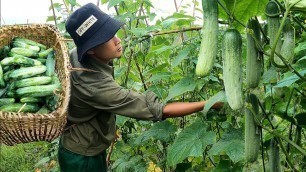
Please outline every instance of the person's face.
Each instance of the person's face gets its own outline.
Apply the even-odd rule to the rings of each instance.
[[[120,58],[122,54],[123,49],[122,51],[121,40],[116,36],[115,36],[112,38],[107,42],[97,46],[89,50],[87,53],[92,56],[106,63],[107,63],[111,60],[116,58]]]

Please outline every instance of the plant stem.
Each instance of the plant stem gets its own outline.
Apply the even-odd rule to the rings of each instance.
[[[269,39],[265,33],[261,25],[258,26],[260,26],[260,30],[263,36],[266,41],[269,41]],[[259,24],[259,21],[256,15],[255,18]]]
[[[292,135],[293,125],[291,122],[289,130],[289,135],[288,137],[291,141],[292,139]],[[288,142],[287,147],[287,152],[290,152],[290,145]],[[289,160],[289,157],[288,158]],[[287,164],[286,163],[286,165],[287,165]]]
[[[289,9],[290,8],[286,9],[285,13],[282,19],[280,26],[276,35],[276,37],[272,45],[272,47],[270,57],[270,62],[275,66],[279,68],[284,68],[287,66],[285,65],[281,65],[277,64],[274,60],[274,55],[275,51],[278,41],[280,38],[285,22],[286,19],[289,13]]]
[[[306,27],[295,17],[293,17],[293,20],[305,31],[306,31]]]
[[[293,95],[294,89],[292,89],[288,102],[286,107],[286,111],[285,111],[287,114],[289,106]]]
[[[128,59],[128,69],[127,69],[124,83],[125,88],[127,86],[128,76],[130,72],[131,66],[131,62],[134,54],[134,50],[132,48],[130,54],[130,55]]]
[[[65,0],[63,0],[63,4],[64,4],[66,9],[69,15],[71,12],[68,7]]]
[[[147,90],[147,86],[146,86],[145,82],[141,69],[140,69],[138,61],[137,62],[136,58],[134,58],[135,63],[140,76],[141,80],[143,84],[144,90],[146,91]]]
[[[219,1],[221,0],[218,0],[218,3],[225,11],[230,17],[230,18],[235,20],[241,25],[246,28],[246,25],[244,24],[233,15],[235,14],[231,14],[229,10]]]
[[[138,15],[139,18],[137,19],[135,28],[137,28],[140,22],[139,17],[140,19],[141,14],[141,10],[143,6],[143,2],[141,2],[140,7],[138,11],[139,12]]]
[[[292,16],[293,20],[305,31],[306,31],[306,27],[296,18],[298,17]],[[284,11],[285,9],[282,5],[281,3],[276,0],[275,2],[279,5],[282,10]],[[295,2],[297,3],[300,1]]]
[[[305,78],[297,71],[286,61],[282,55],[277,52],[274,53],[282,60],[282,61],[291,71],[291,72],[295,73],[298,77],[304,81],[306,81],[306,78]],[[265,52],[264,53],[265,55],[269,56],[271,55]]]
[[[263,135],[262,128],[260,127],[258,127],[260,131],[260,135],[261,143],[262,147],[261,152],[262,159],[263,167],[264,172],[266,172],[265,164],[264,151],[264,145],[263,147],[264,144],[263,139]]]
[[[149,24],[147,20],[147,18],[144,19],[146,23],[146,26],[149,26]],[[145,14],[146,16],[144,9],[142,8],[141,10],[144,16]]]

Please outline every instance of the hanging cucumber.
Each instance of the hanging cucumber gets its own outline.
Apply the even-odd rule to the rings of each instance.
[[[249,32],[252,32],[252,36],[251,34],[247,32],[246,41],[247,52],[246,67],[246,83],[248,88],[255,88],[258,86],[261,76],[261,65],[262,67],[261,55],[256,45],[255,38],[259,43],[261,38],[260,31],[260,25],[256,19],[252,18],[248,21],[248,26]]]
[[[229,104],[232,109],[235,110],[241,109],[243,106],[242,82],[242,39],[240,33],[235,29],[230,29],[225,32],[225,33],[223,37],[222,43],[222,47],[223,69],[223,74],[225,90],[226,97]]]
[[[254,115],[257,117],[259,117],[259,110],[258,101],[257,97],[253,94],[250,94],[246,99],[247,103],[250,103],[252,106],[253,112],[256,114],[252,114],[252,110],[251,112],[247,107],[245,110],[245,155],[247,162],[249,162],[251,163],[256,161],[258,157],[260,146],[260,138],[259,131],[254,119]]]
[[[272,49],[274,43],[277,41],[277,43],[275,48],[275,52],[280,53],[281,47],[281,39],[277,39],[277,34],[278,30],[280,27],[280,17],[281,11],[279,6],[277,2],[273,0],[272,0],[268,2],[266,6],[265,13],[267,17],[267,23],[268,35],[270,39],[269,44]],[[276,63],[280,61],[279,57],[275,55],[273,58],[270,58],[270,62],[277,67],[283,68],[284,66],[279,65]]]
[[[275,138],[272,138],[270,142],[270,146],[269,161],[270,172],[281,172],[281,166],[280,161],[279,148],[278,144]]]
[[[204,23],[203,24],[203,32],[202,39],[199,52],[197,65],[196,66],[196,75],[201,76],[208,76],[213,67],[215,59],[217,55],[218,41],[218,4],[216,0],[202,0],[203,16]]]
[[[291,24],[290,19],[287,18],[283,29],[283,40],[284,40],[282,45],[280,53],[289,64],[291,64],[293,60],[294,56],[295,42],[295,32],[294,28]],[[284,64],[278,57],[279,61],[274,61],[279,65],[284,65]]]

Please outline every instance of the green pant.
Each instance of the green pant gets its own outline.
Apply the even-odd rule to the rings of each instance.
[[[100,154],[95,156],[85,156],[74,153],[64,148],[60,142],[59,146],[58,157],[59,164],[61,171],[62,172],[107,172],[106,155],[106,151],[104,151]]]

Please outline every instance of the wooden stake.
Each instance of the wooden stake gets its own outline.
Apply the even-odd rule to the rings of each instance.
[[[55,25],[57,29],[57,24],[55,12],[54,7],[53,0],[50,0],[53,14]]]

